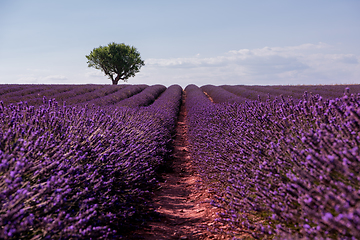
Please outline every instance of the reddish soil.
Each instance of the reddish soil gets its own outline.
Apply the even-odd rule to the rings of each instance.
[[[206,189],[201,187],[201,182],[199,177],[193,167],[189,150],[189,146],[187,136],[187,127],[186,118],[185,99],[186,95],[184,93],[178,121],[176,128],[176,137],[174,141],[174,149],[173,158],[170,162],[172,170],[162,174],[164,181],[160,183],[160,189],[155,194],[153,198],[154,206],[155,211],[160,215],[160,221],[150,222],[148,230],[136,231],[137,239],[161,240],[162,239],[228,239],[228,237],[215,234],[210,231],[214,226],[218,210],[210,204],[211,195]]]

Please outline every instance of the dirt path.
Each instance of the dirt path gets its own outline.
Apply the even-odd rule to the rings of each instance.
[[[169,239],[225,239],[227,238],[213,234],[207,228],[211,229],[214,224],[214,219],[217,217],[215,208],[210,204],[210,193],[200,187],[200,180],[193,168],[188,147],[185,102],[185,94],[183,94],[183,100],[180,111],[180,114],[176,128],[176,137],[174,143],[174,157],[171,164],[172,171],[163,174],[164,181],[160,183],[161,189],[155,195],[153,199],[155,211],[159,213],[161,217],[161,221],[149,223],[151,230],[139,232],[138,234],[139,238],[152,240]]]

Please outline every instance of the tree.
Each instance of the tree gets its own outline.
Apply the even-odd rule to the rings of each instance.
[[[88,60],[88,67],[93,67],[102,70],[112,81],[112,85],[117,85],[120,80],[126,81],[129,77],[135,76],[135,73],[139,72],[140,68],[146,64],[141,59],[140,54],[135,47],[127,45],[123,43],[119,44],[113,42],[107,45],[109,46],[101,46],[92,50],[90,54],[85,56]]]

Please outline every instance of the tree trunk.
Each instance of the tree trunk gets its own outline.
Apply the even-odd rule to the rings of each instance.
[[[117,85],[119,80],[120,80],[120,75],[117,75],[115,79],[112,79],[112,83],[113,85]]]

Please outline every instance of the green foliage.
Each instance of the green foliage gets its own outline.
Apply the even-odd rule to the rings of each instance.
[[[129,77],[133,77],[139,71],[141,67],[145,65],[144,61],[141,59],[140,54],[135,47],[127,45],[123,43],[119,44],[113,42],[107,45],[109,46],[101,46],[92,50],[90,54],[85,56],[88,60],[88,67],[93,67],[102,71],[112,80],[113,85],[117,85],[119,80],[126,81]]]

